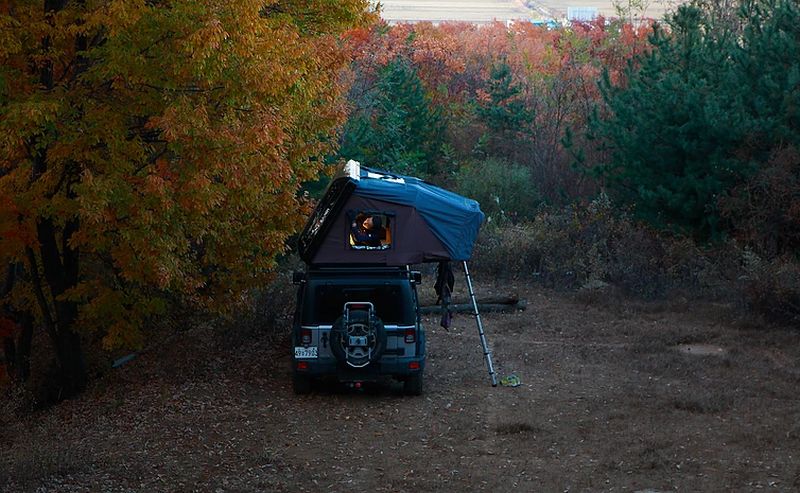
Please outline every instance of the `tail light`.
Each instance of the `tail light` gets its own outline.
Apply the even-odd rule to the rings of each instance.
[[[301,343],[304,345],[310,345],[312,341],[312,337],[311,330],[306,330],[301,331]]]
[[[411,328],[412,329],[407,329],[405,330],[404,341],[406,343],[414,343],[416,340],[416,334],[415,329]]]
[[[413,361],[408,364],[408,368],[411,370],[419,370],[420,368],[420,363],[415,361]]]
[[[309,367],[307,362],[305,361],[299,361],[297,364],[297,369],[300,370],[308,370]]]

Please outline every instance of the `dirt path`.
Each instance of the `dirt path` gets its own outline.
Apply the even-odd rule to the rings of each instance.
[[[189,331],[178,345],[151,352],[105,378],[103,384],[77,399],[24,421],[7,423],[0,433],[0,491],[531,491],[792,491],[800,489],[800,332],[751,327],[731,317],[724,307],[678,303],[671,305],[622,302],[591,306],[539,288],[477,285],[478,296],[514,290],[529,301],[526,313],[486,315],[484,320],[500,373],[516,373],[524,384],[518,388],[490,387],[472,320],[460,315],[449,332],[429,320],[429,356],[425,394],[416,398],[402,397],[399,386],[365,391],[320,389],[305,397],[294,397],[289,386],[286,338],[222,336],[210,329]],[[676,351],[674,346],[700,342],[725,349],[720,355],[697,356]]]

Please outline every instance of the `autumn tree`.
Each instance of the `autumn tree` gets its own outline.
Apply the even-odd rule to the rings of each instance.
[[[81,336],[95,330],[101,334],[106,348],[142,345],[144,325],[168,308],[168,300],[181,299],[207,308],[226,309],[248,287],[265,283],[287,236],[301,225],[306,205],[296,194],[299,184],[318,175],[323,157],[333,150],[336,129],[344,119],[340,71],[348,61],[338,35],[365,19],[367,0],[175,1],[171,2],[45,0],[41,2],[13,1],[0,4],[0,263],[21,268],[3,301],[6,315],[29,313],[46,331],[56,351],[62,397],[78,392],[87,383]]]

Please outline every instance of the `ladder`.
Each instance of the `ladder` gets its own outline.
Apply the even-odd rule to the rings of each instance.
[[[463,261],[463,265],[469,292],[474,312],[472,313],[475,317],[479,333],[484,356],[493,387],[497,387],[497,380],[492,360],[491,352],[488,345],[478,307],[467,263],[467,261]]]

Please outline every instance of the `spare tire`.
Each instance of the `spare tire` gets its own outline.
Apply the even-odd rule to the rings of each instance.
[[[338,361],[354,367],[362,367],[379,359],[386,348],[386,333],[383,322],[375,316],[370,317],[369,311],[363,310],[351,310],[349,314],[349,318],[346,325],[343,317],[339,317],[334,323],[330,335],[331,350]]]

